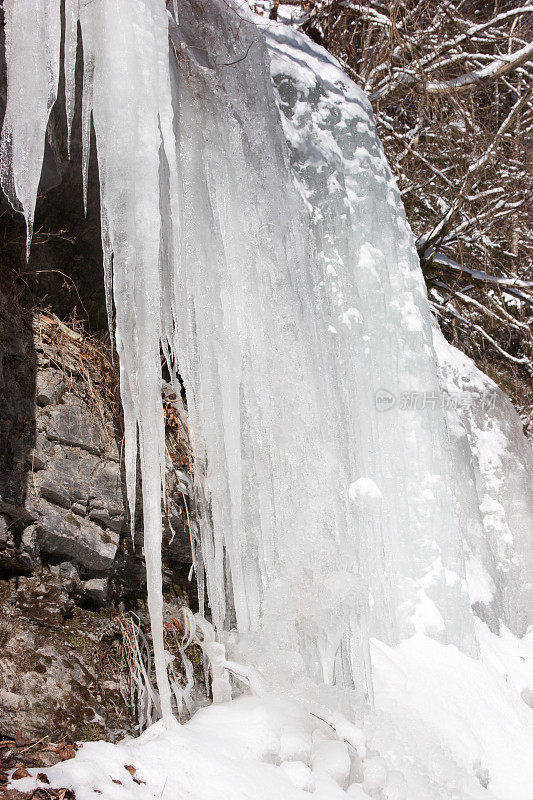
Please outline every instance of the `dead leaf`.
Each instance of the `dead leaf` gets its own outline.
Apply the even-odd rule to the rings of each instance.
[[[24,747],[30,744],[31,744],[30,740],[23,736],[22,732],[19,728],[15,733],[15,743],[17,748]]]
[[[112,779],[113,783],[120,785],[122,785],[122,782],[120,780],[116,779]]]
[[[62,760],[68,760],[73,758],[76,754],[77,748],[73,744],[69,743],[58,748],[58,752]]]
[[[34,792],[22,792],[16,789],[10,789],[6,790],[3,796],[3,800],[30,800]]]
[[[38,780],[42,782],[42,783],[49,784],[49,780],[46,774],[47,773],[38,773],[37,776]]]
[[[18,780],[30,776],[30,774],[23,766],[19,766],[13,773],[12,775],[12,779],[14,780]]]
[[[136,768],[131,765],[125,765],[125,769],[133,776],[135,774],[136,770]]]

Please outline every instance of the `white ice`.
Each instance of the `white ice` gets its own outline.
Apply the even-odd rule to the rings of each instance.
[[[58,90],[60,42],[61,37],[60,0],[7,0],[4,4],[7,77],[7,103],[0,146],[0,178],[3,190],[15,209],[21,210],[25,217],[27,229],[27,255],[31,243],[35,206],[43,159],[45,143],[45,135],[50,111],[56,99]]]

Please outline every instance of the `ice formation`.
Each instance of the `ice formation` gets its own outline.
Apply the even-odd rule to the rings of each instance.
[[[387,641],[398,641],[417,631],[428,632],[469,652],[476,651],[465,581],[461,532],[453,488],[453,468],[442,407],[442,397],[432,342],[432,324],[421,271],[401,200],[376,132],[369,102],[326,52],[285,26],[268,27],[266,33],[283,126],[289,145],[293,170],[310,212],[310,231],[313,242],[312,274],[322,328],[332,403],[337,415],[338,458],[356,481],[349,488],[357,506],[355,528],[362,544],[370,594],[369,631]]]
[[[523,433],[522,422],[506,395],[463,354],[446,342],[439,330],[434,330],[434,340],[442,383],[447,398],[446,411],[456,470],[456,490],[466,551],[466,569],[470,600],[477,614],[497,633],[501,623],[521,637],[532,624],[533,592],[533,449]]]
[[[95,130],[100,178],[102,235],[106,292],[120,361],[128,498],[134,512],[137,454],[141,464],[148,593],[162,714],[170,725],[171,705],[163,640],[161,582],[161,508],[165,461],[160,352],[164,355],[178,391],[178,369],[184,384],[195,459],[195,487],[199,527],[194,556],[202,598],[204,569],[213,623],[229,648],[261,668],[270,687],[303,679],[371,692],[369,635],[392,645],[418,632],[476,655],[477,645],[470,602],[483,605],[492,624],[502,620],[520,634],[527,626],[531,589],[531,507],[517,495],[531,463],[518,433],[499,425],[502,441],[497,464],[485,445],[496,429],[489,416],[445,417],[441,381],[461,387],[466,367],[449,366],[443,345],[439,376],[430,311],[412,237],[396,187],[375,130],[370,104],[330,55],[303,36],[281,25],[260,26],[232,0],[179,0],[179,25],[162,0],[65,0],[64,60],[67,124],[72,126],[78,22],[83,42],[83,171],[86,185],[91,123]],[[5,0],[9,100],[2,135],[2,186],[16,208],[23,208],[30,236],[47,119],[58,88],[60,29],[59,0]],[[513,474],[510,435],[520,453],[525,472]],[[368,784],[380,780],[380,761],[369,767]],[[305,782],[306,769],[288,767],[295,780]]]
[[[24,214],[27,228],[27,255],[31,242],[36,198],[41,172],[44,153],[46,130],[50,111],[57,97],[61,32],[60,0],[38,3],[33,0],[24,0],[5,5],[5,49],[7,69],[7,104],[3,124],[0,151],[0,176],[3,189],[15,208]],[[21,113],[21,109],[28,109],[29,113]]]

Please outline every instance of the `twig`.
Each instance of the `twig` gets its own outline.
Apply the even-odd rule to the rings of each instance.
[[[231,66],[241,62],[246,59],[255,40],[252,40],[249,45],[244,55],[238,59],[234,61],[230,62],[223,62],[219,65],[224,66]]]
[[[35,742],[23,749],[19,751],[20,753],[21,754],[26,752],[30,750],[45,740],[50,738],[49,735],[45,735],[39,740]]]

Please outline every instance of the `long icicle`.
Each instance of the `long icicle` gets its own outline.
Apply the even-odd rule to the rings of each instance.
[[[116,345],[120,360],[120,387],[125,420],[125,457],[128,498],[133,525],[135,517],[137,454],[141,462],[144,535],[148,604],[151,622],[156,676],[163,720],[168,727],[173,720],[163,631],[161,551],[162,529],[161,502],[165,466],[164,421],[161,397],[160,341],[161,337],[161,246],[160,149],[168,150],[167,161],[175,165],[176,146],[173,135],[168,54],[168,17],[164,0],[98,0],[82,4],[69,0],[66,5],[65,56],[65,86],[69,150],[74,106],[77,23],[81,26],[84,56],[83,117],[82,125],[84,197],[86,201],[91,119],[96,137],[101,189],[102,236],[108,315],[112,320],[111,297],[113,293],[116,316]],[[26,219],[28,253],[31,241],[34,209],[43,160],[45,135],[50,110],[57,96],[61,33],[60,0],[5,0],[6,50],[8,73],[8,98],[1,143],[2,166],[0,175],[3,189],[15,208],[22,211]],[[20,108],[32,111],[21,114]]]

